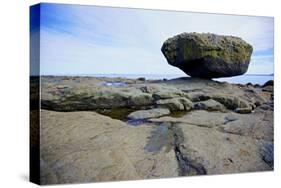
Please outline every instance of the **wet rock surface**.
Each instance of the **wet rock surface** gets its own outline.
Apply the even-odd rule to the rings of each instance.
[[[170,110],[165,108],[155,108],[153,109],[145,110],[141,110],[130,113],[128,116],[129,119],[142,119],[155,118],[170,114]]]
[[[264,161],[265,162],[272,168],[274,167],[274,149],[273,142],[262,142],[261,144],[261,148],[260,150],[262,151],[260,151],[262,158]]]
[[[185,176],[211,174],[218,174],[248,172],[273,170],[274,166],[273,151],[273,113],[274,105],[273,90],[264,90],[268,86],[239,85],[194,78],[184,78],[162,81],[141,79],[74,77],[41,77],[41,105],[42,109],[41,114],[41,180],[42,184],[100,181],[110,181]],[[103,85],[105,82],[126,83],[116,86]]]

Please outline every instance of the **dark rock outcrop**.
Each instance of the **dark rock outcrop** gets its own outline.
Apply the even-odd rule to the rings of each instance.
[[[218,35],[214,34],[206,33],[201,34],[197,33],[182,33],[166,40],[162,46],[161,50],[170,65],[180,68],[184,72],[192,77],[211,78],[228,77],[240,75],[244,74],[247,71],[253,49],[251,45],[247,43],[239,37]]]
[[[272,80],[270,80],[266,82],[262,87],[271,86],[275,85],[274,84],[274,81]]]

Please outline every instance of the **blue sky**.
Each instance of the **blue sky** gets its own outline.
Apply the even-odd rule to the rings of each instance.
[[[40,28],[41,46],[40,50],[41,74],[46,75],[81,74],[185,74],[177,68],[169,65],[160,50],[163,43],[167,38],[183,32],[208,32],[226,35],[233,35],[241,37],[248,42],[253,45],[254,50],[249,68],[247,73],[273,73],[273,63],[274,59],[273,54],[274,29],[273,18],[267,17],[241,16],[209,14],[147,10],[138,9],[112,8],[89,6],[70,5],[56,4],[41,4],[41,26]],[[31,31],[35,33],[39,31]]]

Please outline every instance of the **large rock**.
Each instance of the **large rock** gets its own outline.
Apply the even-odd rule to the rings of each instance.
[[[175,130],[173,132],[176,155],[179,163],[179,167],[181,170],[181,174],[186,175],[216,174],[235,173],[259,171],[266,171],[273,170],[273,166],[274,162],[273,157],[273,134],[272,113],[268,112],[263,116],[261,112],[258,112],[250,114],[239,114],[231,112],[227,113],[209,112],[202,110],[190,112],[180,118],[176,118],[168,116],[149,120],[152,122],[158,122],[170,124],[170,129]]]
[[[153,178],[173,177],[178,176],[178,164],[173,150],[168,151],[162,148],[156,152],[150,152],[145,149],[149,141],[149,137],[154,130],[154,126],[141,126],[135,127],[127,125],[124,122],[100,115],[94,112],[58,112],[41,110],[40,141],[40,180],[41,184],[75,183],[82,182],[87,182],[131,180]]]
[[[187,74],[193,77],[211,78],[228,77],[240,75],[244,74],[247,71],[253,49],[251,45],[247,43],[239,37],[218,35],[214,34],[206,33],[201,34],[197,33],[182,33],[166,40],[163,45],[161,49],[169,64],[179,68]]]
[[[182,123],[196,126],[201,127],[214,128],[219,131],[223,133],[232,134],[250,137],[260,140],[260,139],[273,142],[273,115],[271,111],[263,112],[255,112],[251,114],[240,114],[232,112],[227,112],[223,113],[219,112],[213,112],[202,110],[192,111],[187,113],[181,117],[175,117],[165,116],[163,117],[150,119],[150,122],[154,122],[156,123],[163,122]]]
[[[153,104],[153,100],[152,95],[148,93],[144,93],[140,90],[133,88],[110,88],[98,86],[75,86],[70,88],[64,88],[60,89],[56,88],[47,88],[41,96],[41,104],[44,109],[54,110],[59,111],[66,111],[89,110],[102,109],[121,108],[126,107],[128,108],[133,107],[137,108],[145,106],[145,107]]]
[[[226,134],[209,128],[196,126],[182,123],[184,124],[176,124],[177,128],[182,130],[183,136],[182,142],[178,144],[178,148],[181,158],[184,159],[185,164],[192,168],[195,175],[204,172],[209,175],[212,174],[240,173],[245,172],[264,171],[268,171],[272,170],[270,163],[272,163],[272,149],[264,149],[266,152],[261,152],[261,147],[258,141],[249,137],[232,134]],[[186,172],[190,174],[190,171]]]

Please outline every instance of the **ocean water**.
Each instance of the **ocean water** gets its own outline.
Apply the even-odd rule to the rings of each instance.
[[[219,81],[225,81],[229,83],[236,83],[245,84],[249,83],[262,85],[266,82],[274,79],[274,76],[272,75],[253,75],[247,74],[245,75],[232,77],[226,78],[213,79]]]
[[[265,74],[244,74],[246,75],[232,77],[224,78],[213,79],[213,80],[220,81],[225,81],[229,83],[242,84],[252,83],[253,84],[258,84],[262,85],[269,80],[273,80],[274,78],[274,76],[273,75]],[[149,80],[156,80],[169,79],[173,79],[181,77],[187,77],[186,75],[172,74],[95,74],[91,75],[82,75],[85,76],[104,77],[113,77],[111,78],[117,77],[121,77],[135,79],[143,77]]]

